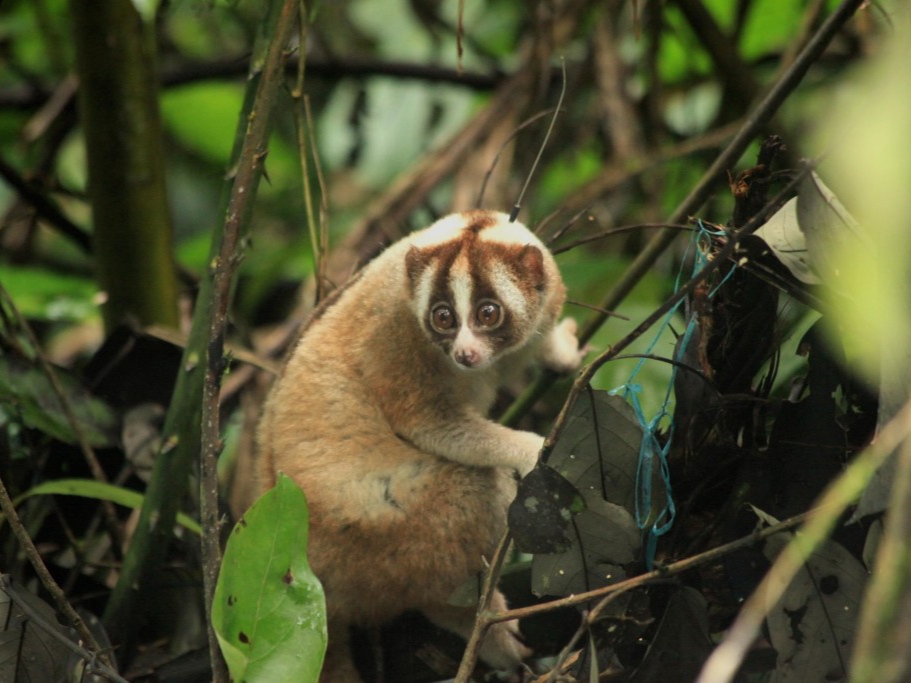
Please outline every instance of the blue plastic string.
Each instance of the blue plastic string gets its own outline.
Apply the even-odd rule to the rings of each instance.
[[[645,417],[639,398],[642,388],[635,380],[647,358],[639,359],[626,383],[611,391],[612,395],[622,393],[622,397],[630,404],[643,432],[638,461],[635,494],[635,519],[638,527],[645,532],[645,560],[648,568],[652,569],[658,538],[671,529],[676,513],[667,461],[667,456],[672,442],[674,429],[673,416],[669,409],[678,366],[673,364],[664,399],[657,413],[649,420]],[[707,261],[706,255],[711,245],[712,236],[724,236],[722,231],[708,229],[700,220],[696,221],[697,228],[693,233],[683,258],[684,265],[693,252],[692,274],[696,273],[703,268]],[[652,501],[653,465],[657,462],[665,496],[665,504],[650,524]],[[696,328],[696,317],[691,315],[674,355],[674,360],[680,362]],[[670,310],[648,347],[644,355],[650,355],[681,305],[682,300]],[[667,436],[663,447],[656,434],[666,417],[668,422]],[[710,299],[733,272],[733,267],[709,293]],[[683,264],[675,281],[675,291],[679,290],[684,270]]]

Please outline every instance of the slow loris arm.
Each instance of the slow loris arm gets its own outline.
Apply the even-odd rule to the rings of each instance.
[[[508,467],[516,470],[523,476],[533,469],[544,441],[543,437],[535,433],[510,429],[472,413],[463,413],[448,419],[423,425],[403,435],[420,449],[462,464],[479,467]]]

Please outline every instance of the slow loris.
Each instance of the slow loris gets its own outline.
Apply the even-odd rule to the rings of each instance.
[[[266,403],[258,434],[262,488],[274,486],[277,471],[292,477],[306,492],[310,514],[310,563],[325,588],[329,626],[329,643],[322,683],[360,682],[348,648],[348,626],[381,624],[408,609],[418,609],[435,623],[467,638],[472,629],[475,611],[446,604],[454,590],[482,570],[505,528],[506,511],[516,492],[516,473],[522,477],[534,467],[544,438],[534,433],[509,429],[486,418],[497,390],[514,370],[534,361],[566,373],[579,367],[582,356],[572,318],[558,322],[566,291],[552,255],[528,229],[499,212],[473,211],[450,215],[390,246],[315,312]],[[481,657],[495,668],[514,669],[529,654],[513,621],[494,625],[481,648]],[[502,594],[496,593],[493,609],[506,609]]]

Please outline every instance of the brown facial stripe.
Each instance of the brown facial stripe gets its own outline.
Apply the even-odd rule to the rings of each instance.
[[[476,209],[461,213],[469,225],[464,229],[476,235],[476,234],[485,229],[496,225],[498,220],[496,216],[485,210],[481,209]]]
[[[485,229],[495,226],[498,220],[496,216],[485,210],[477,209],[461,213],[467,224],[463,230],[461,238],[456,239],[446,243],[418,249],[412,249],[406,257],[406,269],[412,284],[416,283],[422,271],[434,261],[438,261],[437,272],[448,273],[456,257],[465,249],[472,250],[472,245],[477,243],[478,234]]]

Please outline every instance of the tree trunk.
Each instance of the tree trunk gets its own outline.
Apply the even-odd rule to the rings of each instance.
[[[85,138],[94,229],[93,235],[98,281],[107,298],[103,307],[105,324],[108,329],[128,318],[144,325],[152,323],[177,326],[177,284],[172,253],[172,230],[166,195],[162,135],[158,101],[156,54],[153,25],[144,23],[130,0],[72,0],[70,4],[80,85],[79,110]]]

